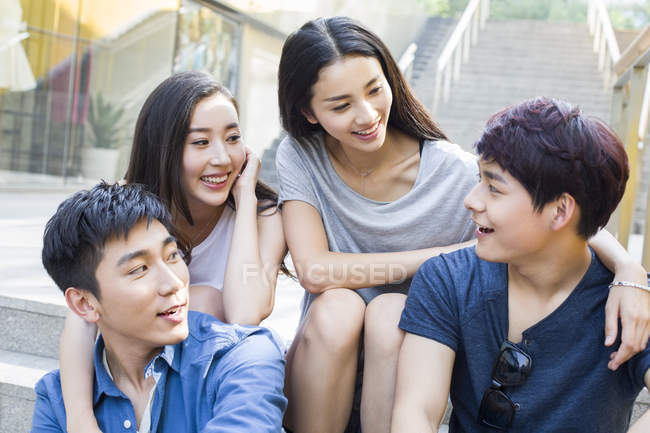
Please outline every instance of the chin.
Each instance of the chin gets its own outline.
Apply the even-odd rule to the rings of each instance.
[[[178,326],[177,328],[170,332],[170,335],[166,339],[163,345],[174,345],[180,343],[186,339],[189,334],[189,329],[187,325],[187,320],[183,324]]]
[[[476,254],[480,259],[491,262],[503,262],[503,260],[501,259],[486,247],[481,247],[480,243],[476,245],[475,250]]]

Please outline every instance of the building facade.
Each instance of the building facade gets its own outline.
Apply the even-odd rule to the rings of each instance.
[[[294,0],[241,0],[219,1],[187,0],[2,0],[0,13],[0,69],[10,72],[0,74],[0,186],[20,182],[33,182],[35,187],[41,184],[118,180],[123,176],[129,156],[135,121],[144,100],[157,84],[173,72],[192,70],[208,71],[228,87],[239,101],[245,143],[260,155],[281,133],[277,103],[277,70],[282,44],[288,34],[306,20],[317,16],[345,14],[362,20],[386,39],[397,58],[415,36],[423,17],[416,0],[402,1],[398,9],[388,0],[370,2]]]

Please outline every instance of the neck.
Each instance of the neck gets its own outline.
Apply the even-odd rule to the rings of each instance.
[[[549,241],[547,248],[537,252],[534,256],[526,257],[508,264],[508,274],[509,282],[521,290],[533,292],[542,297],[551,297],[557,293],[574,289],[586,272],[591,262],[591,255],[586,242],[574,235],[570,235]]]
[[[103,335],[107,361],[114,383],[121,389],[134,389],[140,391],[146,391],[150,386],[144,377],[144,370],[147,365],[162,349],[162,347],[140,347],[132,343],[128,344],[115,344],[112,338],[108,342]]]
[[[199,206],[191,206],[189,207],[193,222],[191,225],[182,214],[176,212],[174,216],[174,220],[181,233],[195,246],[205,239],[217,223],[221,216],[227,204],[223,203],[222,205],[216,207],[203,205]]]
[[[394,155],[397,151],[395,144],[395,134],[390,127],[386,132],[384,143],[377,150],[369,152],[356,149],[345,145],[326,134],[325,142],[328,148],[340,164],[348,168],[357,175],[366,176],[373,172],[386,161],[396,160],[400,159]]]

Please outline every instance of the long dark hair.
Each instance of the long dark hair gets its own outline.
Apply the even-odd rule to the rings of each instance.
[[[308,122],[301,111],[310,111],[310,101],[312,97],[312,86],[317,82],[319,71],[324,67],[349,55],[357,55],[377,58],[393,94],[393,101],[389,115],[388,124],[413,137],[420,139],[439,140],[447,138],[430,116],[424,106],[416,99],[385,44],[375,34],[353,19],[340,16],[311,20],[289,36],[283,46],[278,74],[279,86],[278,96],[281,119],[283,128],[296,139],[305,138],[323,129],[319,124],[314,125]]]
[[[182,163],[184,146],[188,133],[194,108],[204,98],[217,94],[221,94],[231,101],[239,116],[238,104],[228,89],[219,83],[209,74],[201,72],[182,72],[168,77],[148,96],[139,114],[136,125],[130,159],[125,177],[127,183],[136,183],[143,184],[145,188],[159,197],[172,212],[177,211],[193,226],[194,222],[188,206],[182,183]],[[259,180],[254,191],[258,200],[258,214],[277,205],[278,199],[277,193]],[[233,197],[230,193],[225,203],[234,209],[236,204]],[[190,251],[188,239],[180,239],[181,243]]]

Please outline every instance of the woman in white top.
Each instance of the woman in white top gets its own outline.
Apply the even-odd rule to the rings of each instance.
[[[228,90],[206,73],[187,72],[174,75],[162,82],[150,95],[142,107],[136,126],[131,156],[126,176],[127,183],[140,183],[159,196],[171,210],[177,230],[178,242],[193,251],[188,257],[190,276],[190,308],[210,314],[225,322],[249,325],[257,325],[272,312],[277,275],[286,251],[280,214],[277,210],[277,195],[257,179],[261,161],[243,144],[239,123],[239,111],[237,103]],[[92,395],[93,377],[92,350],[96,329],[68,314],[61,342],[60,353],[62,385],[67,414],[68,432],[99,432],[92,410]]]

